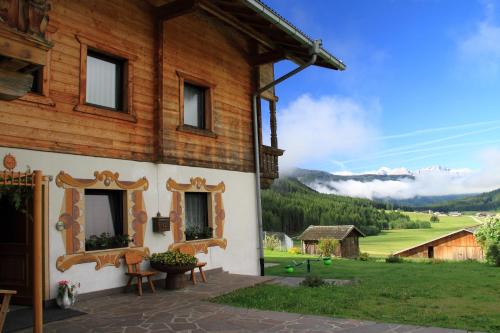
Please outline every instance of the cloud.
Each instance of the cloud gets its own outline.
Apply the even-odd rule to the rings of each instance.
[[[375,101],[368,105],[364,105],[352,99],[338,96],[324,96],[316,99],[309,95],[303,95],[278,112],[279,146],[287,151],[280,161],[280,165],[284,170],[308,162],[321,161],[329,158],[333,155],[345,157],[354,156],[364,151],[372,144],[370,139],[376,136],[377,132],[369,118],[368,114],[378,112],[381,106]]]
[[[489,148],[480,152],[479,156],[482,165],[480,169],[476,170],[464,169],[448,169],[440,167],[434,167],[418,170],[412,173],[415,179],[405,178],[387,181],[377,180],[368,182],[364,182],[353,180],[330,182],[328,184],[320,183],[309,184],[310,186],[319,191],[325,193],[331,193],[349,196],[365,198],[369,199],[390,197],[396,199],[408,199],[417,196],[435,196],[455,194],[463,194],[487,192],[500,188],[500,174],[497,169],[500,164],[500,149],[496,148]],[[402,168],[392,169],[382,167],[379,171],[368,172],[378,174],[406,174],[406,169]]]
[[[488,0],[485,4],[485,15],[484,19],[476,24],[474,30],[463,39],[459,41],[458,45],[459,57],[463,64],[468,68],[472,68],[473,72],[477,72],[481,75],[487,77],[494,77],[498,74],[500,57],[500,25],[496,24],[495,19],[495,4]]]

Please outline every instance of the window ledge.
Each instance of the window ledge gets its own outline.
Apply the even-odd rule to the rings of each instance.
[[[208,248],[217,246],[223,249],[227,248],[227,240],[224,238],[212,238],[208,239],[198,240],[185,241],[171,244],[169,247],[169,250],[178,250],[182,252],[183,250],[189,253],[197,253],[202,252],[206,254],[208,253]]]
[[[74,111],[105,117],[126,121],[133,122],[137,122],[136,116],[129,113],[119,111],[115,111],[86,104],[79,104],[74,107]]]
[[[217,134],[210,130],[206,129],[202,129],[187,125],[181,125],[177,127],[177,131],[192,134],[208,137],[214,138],[215,139],[218,137]]]
[[[26,102],[50,106],[54,106],[56,105],[54,101],[51,98],[46,96],[33,93],[29,93],[19,98],[19,100]]]
[[[108,249],[104,250],[88,251],[74,254],[64,255],[57,258],[56,267],[59,271],[64,272],[76,264],[96,262],[95,270],[98,270],[106,266],[111,266],[120,267],[120,259],[124,257],[126,253],[134,253],[148,258],[150,254],[149,248],[145,247],[130,247],[128,248]]]

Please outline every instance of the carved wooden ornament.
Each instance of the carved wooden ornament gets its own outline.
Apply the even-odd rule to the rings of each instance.
[[[16,159],[13,155],[9,154],[6,154],[3,160],[3,164],[5,169],[11,171],[17,166],[17,162]]]
[[[208,253],[208,248],[218,246],[225,249],[227,245],[227,240],[223,238],[224,232],[224,224],[225,214],[222,199],[222,194],[225,190],[225,184],[222,182],[216,185],[207,185],[205,179],[200,177],[190,178],[190,184],[180,184],[170,178],[167,180],[167,190],[172,191],[172,198],[170,216],[171,230],[173,235],[174,243],[169,246],[169,250],[179,250],[183,252],[195,254],[201,252]],[[210,194],[209,219],[209,223],[213,230],[214,238],[188,241],[185,240],[185,219],[184,204],[185,192],[205,192]]]
[[[56,266],[59,270],[63,271],[69,268],[74,264],[96,261],[96,270],[102,267],[113,265],[119,267],[119,260],[130,248],[142,253],[149,252],[148,248],[143,248],[146,226],[148,219],[142,192],[148,189],[148,182],[145,177],[133,182],[119,180],[119,174],[110,171],[94,172],[94,179],[84,179],[74,178],[62,170],[56,178],[56,185],[64,189],[64,197],[58,224],[65,226],[60,230],[65,248],[65,255],[58,258]],[[85,189],[98,189],[121,190],[126,192],[127,232],[131,239],[128,249],[105,250],[85,252]]]

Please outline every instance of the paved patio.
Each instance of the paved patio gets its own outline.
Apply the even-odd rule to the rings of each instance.
[[[314,333],[319,332],[338,332],[353,333],[357,332],[376,333],[382,332],[401,333],[449,333],[463,331],[390,324],[383,324],[367,321],[343,319],[336,319],[325,317],[245,309],[210,303],[206,299],[242,288],[269,281],[273,278],[237,275],[220,272],[209,276],[209,282],[198,284],[179,291],[167,291],[158,287],[155,295],[146,290],[142,298],[132,293],[119,293],[108,296],[103,296],[77,302],[76,308],[89,314],[45,325],[44,332],[104,332],[108,333],[119,332],[123,333],[176,332],[196,333],[195,332],[300,332]],[[31,332],[31,330],[25,330],[21,332]]]

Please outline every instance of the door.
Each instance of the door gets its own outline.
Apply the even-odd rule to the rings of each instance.
[[[32,305],[32,270],[33,266],[32,257],[33,233],[33,219],[32,215],[33,207],[33,202],[32,195],[26,194],[32,189],[21,189],[17,188],[16,192],[21,193],[19,205],[17,209],[11,195],[2,193],[0,201],[0,289],[16,290],[17,294],[12,299],[12,304]]]
[[[433,246],[429,246],[428,249],[428,258],[434,258],[434,248]]]

